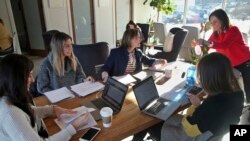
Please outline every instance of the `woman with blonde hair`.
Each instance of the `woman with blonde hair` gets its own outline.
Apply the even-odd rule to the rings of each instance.
[[[85,80],[93,81],[95,80],[91,77],[86,77],[84,73],[81,65],[76,57],[73,52],[72,43],[72,38],[68,35],[62,32],[58,32],[53,36],[50,44],[51,48],[51,52],[49,54],[41,64],[37,79],[37,88],[39,93],[43,93],[49,91],[63,87],[68,87],[75,84],[83,82]]]

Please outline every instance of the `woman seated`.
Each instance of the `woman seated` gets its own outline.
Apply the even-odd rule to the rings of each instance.
[[[161,65],[166,65],[167,61],[164,59],[157,59],[148,57],[143,54],[140,49],[136,49],[140,47],[140,45],[141,39],[140,34],[138,29],[129,29],[124,32],[120,48],[116,48],[111,50],[110,54],[104,66],[103,67],[102,78],[105,82],[107,80],[108,76],[119,76],[127,74],[130,74],[138,72],[142,70],[142,64],[154,67]]]
[[[205,141],[213,136],[220,136],[228,132],[230,125],[239,123],[243,108],[244,95],[234,75],[232,66],[229,59],[225,56],[219,53],[212,53],[203,57],[199,62],[197,68],[197,79],[199,84],[204,90],[207,96],[202,102],[199,95],[187,94],[188,95],[192,105],[188,108],[187,112],[184,116],[180,115],[174,115],[165,121],[164,124],[161,123],[148,129],[147,130],[136,135],[133,140],[140,140],[148,132],[155,138],[164,141],[168,140],[173,141],[191,141],[195,138],[201,139]]]
[[[0,87],[0,122],[0,137],[1,141],[9,141],[13,140],[24,141],[40,141],[44,140],[49,141],[68,141],[76,132],[82,126],[86,125],[89,117],[89,113],[83,115],[74,120],[73,122],[64,129],[57,133],[45,139],[39,136],[38,131],[41,126],[41,119],[54,114],[60,119],[61,114],[74,114],[73,110],[68,110],[57,106],[49,105],[38,107],[32,106],[32,101],[31,96],[28,92],[28,88],[29,88],[34,79],[32,73],[33,66],[33,62],[24,56],[15,54],[10,54],[3,58],[0,64],[0,76],[1,80]]]
[[[51,40],[51,51],[49,54],[42,63],[37,77],[37,88],[39,93],[42,93],[53,90],[63,87],[68,87],[75,84],[83,82],[84,80],[93,81],[95,80],[90,76],[86,78],[85,73],[84,73],[81,65],[76,57],[73,52],[72,43],[72,38],[68,35],[62,32],[57,32],[59,33],[55,33]]]

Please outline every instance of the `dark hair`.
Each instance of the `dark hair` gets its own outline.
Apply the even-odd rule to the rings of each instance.
[[[128,25],[133,25],[135,29],[136,27],[137,29],[137,25],[138,24],[134,23],[135,22],[131,20],[127,23],[126,28],[126,30],[130,29],[130,26]]]
[[[228,16],[224,10],[222,9],[218,9],[214,11],[209,15],[209,21],[211,17],[214,16],[221,22],[222,26],[221,28],[223,28],[221,30],[223,31],[229,29],[230,21]],[[214,34],[219,34],[216,32],[214,32]]]
[[[203,57],[199,62],[197,68],[197,78],[199,82],[206,92],[210,94],[215,94],[223,92],[230,92],[239,91],[240,89],[239,85],[237,81],[233,72],[233,69],[229,59],[225,56],[223,54],[217,53],[212,53]]]
[[[0,86],[0,97],[7,96],[9,102],[14,105],[23,110],[30,118],[32,127],[36,126],[35,125],[35,120],[34,113],[30,106],[31,102],[31,96],[28,91],[28,80],[30,73],[32,70],[34,66],[33,62],[25,56],[17,54],[11,54],[6,56],[1,60],[0,67],[0,79],[1,77]]]
[[[131,43],[132,39],[137,36],[138,36],[139,32],[139,30],[137,29],[129,29],[125,31],[123,35],[121,43],[121,47],[122,47],[126,48],[131,47],[132,44]]]

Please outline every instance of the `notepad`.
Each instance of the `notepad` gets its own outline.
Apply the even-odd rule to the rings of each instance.
[[[47,92],[44,93],[44,95],[48,98],[51,103],[55,103],[68,98],[71,98],[76,97],[65,87],[63,87],[61,88]]]
[[[122,83],[126,85],[130,84],[131,83],[136,82],[136,78],[135,80],[130,74],[125,74],[127,75],[119,76],[115,76],[111,77]]]
[[[81,83],[71,86],[72,91],[73,91],[79,96],[85,96],[92,93],[103,89],[104,87],[105,86],[101,83],[99,82],[95,82],[88,81]]]
[[[73,124],[71,123],[80,116],[86,113],[87,111],[90,112],[94,111],[96,109],[91,108],[87,108],[84,106],[79,107],[72,110],[78,112],[74,114],[63,114],[62,113],[61,118],[59,121],[57,118],[54,120],[57,125],[62,129],[66,128],[69,124]],[[88,123],[85,125],[79,128],[78,130],[80,130],[95,126],[96,124],[97,126],[97,124],[92,115],[90,113],[89,116]]]

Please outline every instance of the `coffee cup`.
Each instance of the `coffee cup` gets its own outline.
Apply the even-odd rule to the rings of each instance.
[[[102,118],[103,126],[103,127],[107,128],[111,126],[112,122],[112,120],[113,110],[109,107],[104,107],[100,110],[100,114]]]

